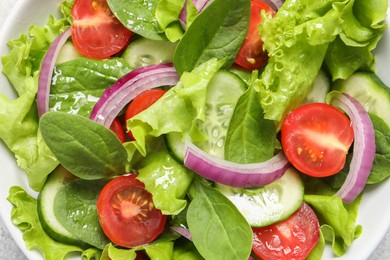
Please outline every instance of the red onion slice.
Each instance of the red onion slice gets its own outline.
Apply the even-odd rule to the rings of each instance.
[[[109,127],[114,119],[123,108],[135,97],[142,92],[149,89],[164,86],[172,86],[178,83],[179,77],[172,63],[150,65],[133,70],[118,80],[118,81],[108,88],[105,91],[93,108],[93,109],[89,118],[102,124],[107,127]]]
[[[213,0],[192,0],[192,1],[194,4],[199,13],[205,9],[212,1]],[[182,25],[185,25],[187,21],[186,22],[187,12],[187,1],[189,0],[186,0],[184,4],[183,8],[179,16],[179,20],[181,21]]]
[[[184,237],[191,241],[192,241],[192,239],[189,229],[188,229],[184,227],[180,227],[174,226],[172,227],[171,228],[171,229]]]
[[[350,165],[350,169],[346,179],[343,185],[335,195],[341,198],[345,202],[350,203],[361,193],[364,188],[373,165],[375,154],[375,135],[373,125],[368,114],[360,103],[349,95],[344,93],[335,96],[332,100],[332,105],[340,108],[349,116],[354,132],[355,140],[354,138],[353,155]]]
[[[51,82],[53,72],[55,63],[59,52],[64,44],[71,35],[71,30],[67,29],[56,38],[50,46],[48,50],[43,59],[39,76],[38,82],[37,103],[38,113],[39,117],[41,116],[49,110],[49,98]]]
[[[207,179],[216,182],[226,185],[243,188],[250,188],[263,186],[272,182],[281,177],[286,170],[290,167],[290,164],[282,152],[279,153],[267,161],[262,163],[242,164],[231,162],[212,155],[208,154],[197,147],[193,144],[187,142],[184,163],[185,166]]]
[[[269,6],[270,6],[276,13],[281,6],[282,6],[284,1],[282,0],[261,0],[261,2],[263,2],[267,4]]]

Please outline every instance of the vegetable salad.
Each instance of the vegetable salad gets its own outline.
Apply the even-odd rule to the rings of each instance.
[[[308,1],[215,0],[211,1],[157,0],[137,1],[103,0],[65,1],[59,5],[60,17],[50,16],[45,27],[31,26],[29,33],[9,42],[9,54],[2,56],[2,70],[19,96],[14,101],[0,95],[0,138],[15,155],[19,167],[25,171],[30,188],[39,194],[37,199],[20,186],[10,188],[8,200],[13,206],[11,221],[21,229],[27,248],[37,250],[47,259],[65,259],[71,251],[86,259],[320,259],[327,243],[336,256],[342,256],[365,229],[356,222],[359,207],[366,185],[380,183],[390,175],[388,147],[390,90],[375,73],[375,57],[373,53],[386,28],[387,1],[342,0]]]

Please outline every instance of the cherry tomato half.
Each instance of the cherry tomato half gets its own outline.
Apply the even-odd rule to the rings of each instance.
[[[115,178],[106,184],[99,195],[97,202],[97,208],[100,223],[105,234],[114,243],[123,247],[130,248],[149,243],[151,242],[163,231],[166,220],[166,216],[162,214],[160,210],[156,209],[152,200],[152,196],[145,188],[143,183],[136,179],[136,175],[132,174]]]
[[[115,118],[110,127],[110,130],[114,132],[117,136],[119,140],[123,143],[126,141],[126,137],[121,121],[120,122],[119,118]]]
[[[307,203],[303,203],[301,207],[286,220],[261,228],[253,228],[253,241],[252,248],[254,253],[263,260],[272,260],[276,259],[283,260],[288,260],[292,259],[297,260],[304,260],[318,242],[320,234],[319,231],[319,222],[314,212]]]
[[[342,169],[345,163],[346,156],[354,138],[353,128],[348,117],[335,107],[324,103],[310,103],[299,107],[286,116],[283,122],[281,130],[281,141],[284,152],[288,160],[301,172],[314,177],[323,177],[332,175],[337,173]]]
[[[166,91],[159,89],[151,89],[141,93],[132,100],[132,101],[128,106],[125,113],[125,119],[126,121],[131,118],[143,111],[152,105],[166,93]],[[129,135],[132,140],[134,140],[134,138],[131,132],[129,132]]]
[[[73,5],[71,14],[73,19],[72,30],[72,40],[77,50],[84,55],[90,58],[101,59],[107,58],[123,49],[129,42],[132,32],[122,25],[109,8],[106,0],[76,0]]]
[[[235,62],[238,65],[246,69],[252,70],[259,69],[268,61],[268,55],[263,49],[263,43],[259,34],[258,25],[262,22],[261,11],[264,10],[268,13],[274,14],[275,13],[270,6],[265,3],[258,0],[252,0],[251,5],[251,13],[249,27],[247,35],[240,49]]]

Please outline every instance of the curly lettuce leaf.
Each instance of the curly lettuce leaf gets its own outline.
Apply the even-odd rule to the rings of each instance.
[[[358,209],[361,199],[360,195],[355,201],[350,204],[343,203],[340,197],[320,195],[310,195],[306,194],[304,197],[304,201],[310,205],[316,212],[321,224],[321,231],[325,241],[332,243],[332,249],[335,255],[342,256],[347,250],[347,249],[352,243],[362,232],[362,227],[356,224]]]
[[[173,242],[165,241],[164,242],[154,243],[148,245],[136,247],[137,248],[129,249],[117,248],[111,243],[106,246],[100,259],[101,260],[107,260],[111,259],[116,260],[129,260],[136,259],[137,255],[136,251],[144,250],[147,254],[151,260],[168,260],[172,259],[173,247]]]
[[[164,215],[176,215],[186,207],[187,201],[185,198],[187,191],[191,183],[193,176],[192,172],[179,163],[172,157],[170,155],[167,150],[162,150],[158,152],[148,155],[142,163],[141,167],[138,171],[138,179],[145,184],[146,189],[153,195],[153,201],[156,207],[161,210]]]
[[[333,80],[340,79],[346,79],[357,70],[362,70],[375,71],[375,59],[372,53],[383,34],[386,28],[386,11],[388,7],[388,1],[384,0],[362,1],[364,0],[351,0],[346,7],[342,15],[343,22],[342,27],[342,31],[336,41],[332,42],[330,45],[325,58],[325,62],[331,73]]]
[[[300,0],[287,0],[278,11],[274,18],[263,15],[263,23],[259,27],[264,46],[269,54],[269,62],[257,83],[257,88],[260,93],[260,101],[266,114],[266,118],[281,121],[289,111],[301,104],[305,96],[308,92],[318,72],[322,65],[328,50],[328,47],[339,35],[347,45],[356,42],[367,44],[367,48],[373,48],[383,33],[382,28],[370,32],[370,36],[366,35],[360,35],[359,32],[365,31],[356,20],[355,13],[355,8],[362,8],[362,2],[350,0],[330,0],[322,1]],[[387,9],[379,10],[380,14],[372,18],[374,26],[379,26]],[[381,3],[386,0],[377,0]],[[368,21],[368,18],[359,18]]]
[[[12,99],[0,94],[0,138],[15,155],[19,167],[26,172],[30,187],[34,190],[39,191],[42,187],[47,175],[59,164],[44,142],[40,134],[38,127],[38,117],[36,109],[35,97],[37,92],[38,75],[41,62],[46,51],[57,35],[69,26],[69,2],[65,2],[61,5],[64,17],[58,20],[52,16],[49,19],[47,25],[43,27],[31,26],[28,35],[21,35],[20,38],[9,42],[10,53],[2,57],[3,72],[15,89],[17,94],[17,99]]]
[[[83,252],[84,250],[77,246],[63,244],[53,239],[45,233],[40,223],[37,211],[37,200],[29,195],[27,192],[20,187],[14,186],[10,188],[8,199],[14,206],[11,212],[11,222],[15,225],[23,232],[23,236],[27,249],[32,250],[36,250],[43,254],[46,260],[55,260],[64,259],[66,255],[72,252]],[[91,255],[90,251],[87,255]]]

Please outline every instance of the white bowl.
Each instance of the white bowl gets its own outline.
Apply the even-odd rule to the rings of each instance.
[[[325,250],[323,259],[353,260],[360,259],[367,259],[374,251],[384,236],[390,226],[390,207],[386,203],[386,199],[390,198],[390,180],[387,180],[380,184],[368,187],[365,192],[360,208],[357,223],[363,225],[363,234],[356,240],[343,257],[335,258],[332,253],[329,247]],[[61,0],[52,0],[48,1],[36,0],[18,0],[0,32],[0,57],[9,51],[5,43],[9,40],[18,38],[21,33],[26,33],[31,24],[44,25],[47,21],[48,15],[57,13],[57,8]],[[0,145],[0,172],[1,176],[0,187],[0,216],[14,239],[25,255],[30,259],[42,260],[43,258],[38,252],[27,250],[24,243],[21,232],[10,221],[11,204],[6,200],[10,186],[18,185],[24,187],[32,194],[34,194],[28,187],[27,181],[24,172],[18,168],[13,155],[8,150],[2,142]],[[376,51],[377,55],[377,72],[383,81],[390,87],[390,29],[388,28]],[[15,98],[15,94],[4,75],[0,73],[0,92],[11,98]],[[390,24],[390,19],[387,18],[388,23]]]

